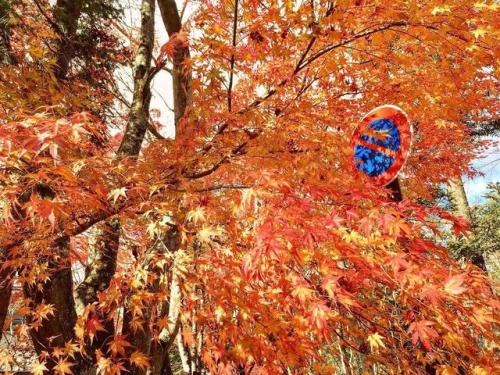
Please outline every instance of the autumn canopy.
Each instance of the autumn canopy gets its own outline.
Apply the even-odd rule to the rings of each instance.
[[[36,374],[359,374],[492,374],[499,370],[494,331],[499,305],[486,272],[469,262],[459,263],[449,255],[443,232],[464,233],[468,228],[465,218],[451,214],[433,202],[437,186],[473,171],[468,166],[484,144],[470,136],[471,125],[489,122],[498,115],[498,5],[496,1],[276,0],[197,0],[186,4],[169,0],[136,0],[132,22],[126,17],[132,4],[110,0],[0,0],[0,325],[10,339],[28,346],[33,354],[26,368]],[[383,103],[395,104],[409,114],[414,133],[411,152],[399,178],[404,200],[394,200],[391,191],[358,174],[350,138],[362,115]],[[173,109],[163,124],[151,102],[160,94]],[[16,365],[16,352],[0,347],[0,369]],[[167,85],[154,84],[162,73],[169,76]],[[168,42],[160,45],[158,34],[168,34]],[[175,126],[175,138],[161,135]]]

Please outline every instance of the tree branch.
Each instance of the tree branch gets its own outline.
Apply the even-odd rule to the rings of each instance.
[[[307,59],[299,66],[297,71],[299,71],[306,67],[316,60],[322,56],[335,49],[346,45],[351,43],[357,40],[382,31],[388,30],[394,27],[402,26],[406,26],[408,24],[404,21],[394,21],[382,27],[357,34],[352,38],[327,47],[317,52]]]
[[[172,75],[173,83],[174,111],[175,125],[178,125],[186,110],[190,101],[190,88],[191,74],[186,66],[186,62],[190,55],[188,46],[177,43],[174,50]],[[168,34],[171,38],[181,31],[181,18],[179,14],[175,0],[158,0],[160,10],[163,22]]]

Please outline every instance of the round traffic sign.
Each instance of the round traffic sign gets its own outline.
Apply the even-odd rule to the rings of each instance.
[[[403,166],[408,156],[411,147],[412,133],[412,128],[407,116],[401,108],[393,105],[384,105],[374,109],[365,115],[354,132],[352,139],[355,166],[360,171],[367,176],[377,185],[383,186],[388,184],[394,180]]]

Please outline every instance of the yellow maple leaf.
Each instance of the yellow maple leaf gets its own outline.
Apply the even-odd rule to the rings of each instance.
[[[436,15],[440,14],[449,13],[451,12],[451,7],[447,5],[441,7],[439,6],[434,7],[431,13],[432,15]]]
[[[222,306],[217,306],[214,312],[215,317],[218,322],[220,322],[222,318],[226,315],[226,313]]]
[[[112,364],[110,359],[103,356],[102,356],[98,358],[97,365],[97,374],[104,374],[110,369],[111,365]]]
[[[112,199],[114,204],[116,204],[116,202],[119,198],[120,197],[126,198],[126,190],[128,190],[124,187],[120,188],[118,188],[111,191],[108,195],[108,199]]]
[[[476,38],[474,39],[479,39],[480,37],[484,37],[488,31],[487,29],[481,27],[477,29],[472,31],[471,34]]]
[[[211,242],[213,236],[214,237],[222,234],[222,228],[218,227],[205,227],[198,232],[198,237],[199,241],[203,243],[207,243]]]
[[[448,278],[444,287],[445,292],[446,292],[452,295],[457,295],[461,294],[467,290],[467,288],[463,286],[465,275],[463,274],[459,274]]]
[[[57,374],[62,375],[69,374],[73,374],[72,370],[71,372],[71,367],[75,364],[65,361],[67,360],[61,359],[54,368],[54,373]]]
[[[446,128],[448,124],[448,122],[444,120],[440,119],[435,121],[436,124],[439,129]]]
[[[193,210],[189,211],[186,217],[187,221],[192,221],[195,225],[199,222],[204,222],[206,219],[206,213],[204,208],[202,207],[198,207]]]
[[[377,350],[381,347],[384,348],[386,347],[383,341],[383,336],[382,336],[376,332],[377,333],[372,334],[368,336],[367,340],[370,346],[371,351],[379,351]]]
[[[495,11],[499,8],[499,5],[495,3],[489,4],[477,2],[477,3],[474,4],[474,8],[479,9],[485,8],[488,9]]]
[[[10,364],[14,362],[11,354],[6,351],[8,350],[3,349],[1,350],[0,351],[0,368],[4,368],[10,366]]]
[[[291,294],[299,299],[299,301],[304,302],[308,300],[314,293],[313,290],[304,285],[300,285],[293,289],[293,290]]]
[[[475,366],[472,372],[473,375],[487,375],[491,373],[486,370],[486,369],[480,366]]]
[[[46,319],[50,316],[48,315],[53,315],[54,311],[54,306],[51,304],[45,304],[41,303],[43,304],[39,304],[33,314],[37,319],[42,320]]]
[[[149,360],[147,356],[141,352],[139,351],[134,351],[131,355],[130,360],[131,364],[143,370],[149,367]]]
[[[477,45],[473,44],[465,48],[467,50],[465,51],[472,52],[476,50],[479,50],[479,47]]]
[[[28,325],[24,324],[20,324],[15,326],[14,331],[15,335],[19,338],[24,337],[28,337],[29,335],[29,331],[30,327]]]
[[[37,361],[33,366],[31,371],[33,375],[43,375],[45,371],[48,371],[48,368],[45,366],[46,362],[42,361],[43,362],[39,362]]]
[[[450,366],[440,366],[438,369],[437,374],[442,375],[455,375],[456,373],[456,371]]]

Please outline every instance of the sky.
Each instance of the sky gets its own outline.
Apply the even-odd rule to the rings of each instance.
[[[482,202],[485,200],[484,195],[487,191],[487,185],[491,182],[500,182],[500,138],[498,137],[495,139],[490,139],[497,144],[492,144],[483,154],[481,158],[476,159],[472,164],[473,167],[484,174],[483,176],[478,176],[472,179],[468,179],[464,176],[464,183],[465,189],[470,205],[474,205]]]

